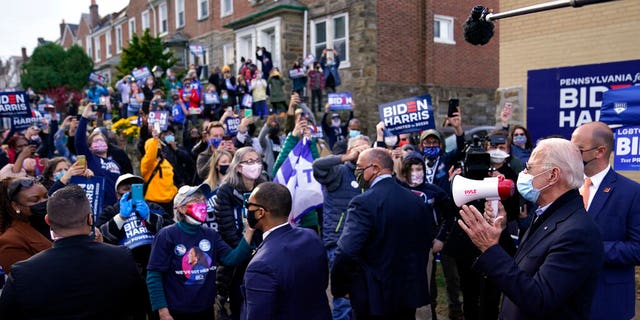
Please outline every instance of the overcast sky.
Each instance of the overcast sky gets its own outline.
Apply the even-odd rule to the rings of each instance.
[[[27,47],[27,55],[31,54],[37,43],[37,38],[41,37],[52,42],[60,37],[59,25],[63,19],[68,23],[78,24],[82,13],[89,13],[90,0],[4,0],[4,8],[8,9],[0,20],[0,56],[3,60],[12,55],[21,55],[21,47]],[[129,0],[97,0],[100,17],[120,10],[128,4]]]

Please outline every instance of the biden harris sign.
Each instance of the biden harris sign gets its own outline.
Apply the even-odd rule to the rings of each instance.
[[[603,98],[603,93],[612,89],[617,89],[640,84],[640,60],[625,61],[537,70],[528,71],[527,98],[527,127],[531,134],[534,141],[545,136],[556,134],[569,138],[575,128],[585,123],[600,120],[600,114]]]
[[[415,132],[427,129],[435,129],[432,104],[430,95],[424,95],[400,100],[384,104],[379,105],[379,113],[380,119],[384,124],[387,131],[392,135]]]

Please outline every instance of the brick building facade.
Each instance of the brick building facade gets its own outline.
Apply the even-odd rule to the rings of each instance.
[[[236,71],[242,57],[255,59],[256,47],[265,47],[272,52],[274,65],[286,72],[295,60],[300,60],[310,53],[318,56],[324,47],[332,47],[338,50],[342,61],[340,71],[343,85],[337,90],[351,92],[357,105],[355,115],[364,120],[364,131],[371,134],[378,120],[377,105],[414,95],[431,94],[437,123],[441,123],[446,113],[448,98],[459,98],[465,111],[465,125],[493,124],[496,107],[495,91],[498,86],[498,34],[485,47],[476,47],[464,42],[462,26],[475,2],[470,0],[452,1],[422,0],[403,1],[385,0],[332,1],[302,0],[133,0],[120,12],[101,17],[93,0],[88,14],[82,14],[73,43],[81,44],[94,60],[97,69],[108,77],[119,60],[119,47],[126,47],[132,33],[141,34],[147,27],[152,35],[158,35],[180,61],[176,67],[179,71],[190,63],[208,66],[208,70],[230,64]],[[201,45],[205,50],[203,56],[196,56],[190,52],[189,45]],[[498,8],[498,0],[488,0],[486,6]]]

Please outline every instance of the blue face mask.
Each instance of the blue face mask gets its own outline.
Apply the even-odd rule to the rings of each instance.
[[[527,141],[527,137],[523,135],[519,136],[514,136],[513,139],[513,143],[516,145],[520,146],[524,146],[525,145]]]
[[[540,189],[535,189],[533,186],[533,179],[538,176],[547,172],[552,169],[549,169],[539,174],[534,176],[523,171],[519,173],[517,180],[517,187],[518,191],[523,198],[528,201],[535,203],[539,197],[541,191],[549,186],[548,185]]]
[[[64,173],[65,175],[67,171],[66,170],[62,170],[54,174],[53,179],[54,177],[54,181],[56,181],[60,180],[63,175],[64,177]]]
[[[214,148],[218,148],[218,147],[222,141],[222,138],[212,138],[208,140],[208,142],[209,146],[213,146]]]
[[[164,138],[165,142],[167,143],[171,143],[175,142],[175,136],[173,135],[166,135]]]
[[[359,130],[349,130],[349,138],[353,138],[358,136],[362,134],[361,133]]]
[[[439,156],[440,152],[440,147],[438,146],[434,146],[436,147],[426,147],[423,149],[423,153],[425,157],[429,159],[433,159]]]

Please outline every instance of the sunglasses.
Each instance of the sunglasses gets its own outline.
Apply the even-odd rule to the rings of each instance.
[[[7,189],[9,198],[12,202],[13,201],[15,197],[22,189],[32,187],[36,182],[40,182],[35,179],[17,179],[10,183]]]

